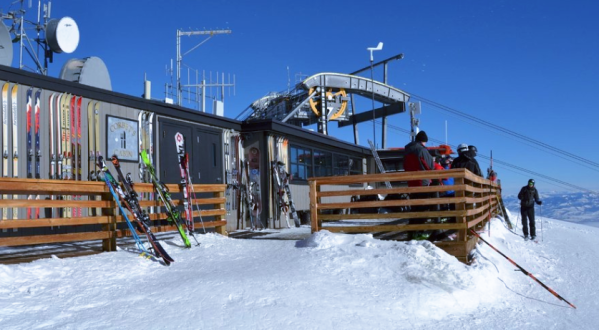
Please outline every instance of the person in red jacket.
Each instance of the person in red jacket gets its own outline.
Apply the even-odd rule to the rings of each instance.
[[[408,143],[405,147],[403,165],[405,171],[419,171],[434,170],[434,162],[432,157],[429,152],[425,147],[428,140],[427,134],[423,131],[420,131],[416,136],[414,141]],[[424,179],[422,180],[416,180],[408,181],[408,187],[425,186],[430,186],[430,179]]]

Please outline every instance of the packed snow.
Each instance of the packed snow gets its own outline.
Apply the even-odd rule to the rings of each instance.
[[[378,240],[369,235],[336,234],[326,231],[310,234],[310,227],[287,229],[266,234],[259,239],[236,239],[213,234],[199,235],[200,246],[185,250],[181,240],[173,236],[164,242],[165,248],[176,261],[168,267],[159,262],[138,257],[131,247],[124,246],[119,251],[66,259],[54,258],[13,265],[0,265],[0,326],[4,329],[379,329],[598,329],[599,321],[596,275],[599,262],[599,228],[547,218],[537,218],[539,243],[524,241],[519,230],[509,231],[501,218],[494,218],[482,237],[575,306],[577,310],[558,299],[485,244],[478,244],[475,262],[468,266],[426,241],[395,242]]]

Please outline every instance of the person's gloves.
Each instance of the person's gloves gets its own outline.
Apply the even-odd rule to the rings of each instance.
[[[538,201],[537,203],[538,205],[542,205],[542,201]]]

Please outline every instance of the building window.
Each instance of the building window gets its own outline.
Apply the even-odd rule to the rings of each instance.
[[[342,155],[335,155],[334,160],[334,165],[333,172],[335,176],[344,176],[349,174],[349,165],[350,159],[348,156]]]
[[[339,176],[363,174],[362,167],[362,159],[340,154],[334,154],[330,152],[292,145],[290,146],[289,161],[291,173],[294,180],[306,180],[311,177]]]
[[[307,180],[307,178],[312,176],[312,153],[311,149],[293,146],[290,146],[290,169],[294,180]]]
[[[362,159],[358,158],[349,158],[349,169],[350,175],[359,175],[363,174]]]
[[[332,176],[333,174],[332,158],[332,154],[327,152],[319,151],[314,151],[314,176],[320,177],[327,176]]]

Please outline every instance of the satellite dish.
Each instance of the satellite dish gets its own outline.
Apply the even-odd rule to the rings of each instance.
[[[62,68],[60,74],[60,78],[68,81],[77,82],[87,85],[108,90],[112,90],[110,77],[106,66],[100,58],[96,57],[89,57],[82,59],[71,59],[66,62]]]
[[[46,41],[52,51],[56,53],[70,53],[74,52],[78,45],[80,36],[77,24],[71,17],[64,17],[60,19],[53,19],[48,22],[46,28]]]
[[[0,65],[11,66],[13,57],[13,49],[11,37],[8,29],[2,21],[0,21]]]

